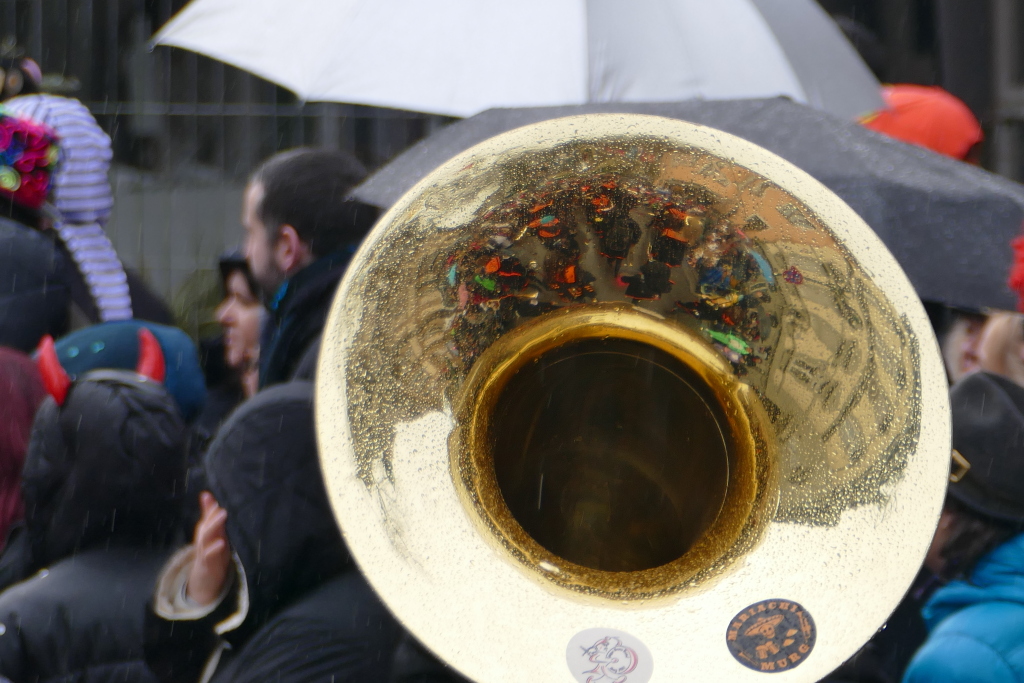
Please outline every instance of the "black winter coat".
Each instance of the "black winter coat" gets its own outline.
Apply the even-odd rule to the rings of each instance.
[[[409,633],[405,633],[400,640],[395,652],[391,677],[388,683],[473,683],[443,662],[430,652]]]
[[[355,569],[334,520],[321,475],[313,421],[311,382],[292,382],[268,388],[242,405],[220,429],[204,460],[209,490],[227,512],[227,538],[244,574],[249,607],[241,624],[219,637],[212,628],[236,607],[236,599],[228,599],[210,615],[201,619],[168,621],[151,610],[147,616],[146,656],[152,670],[164,681],[197,681],[210,656],[226,641],[231,647],[222,653],[212,680],[217,683],[272,680],[289,683],[386,681],[399,629]]]
[[[275,615],[246,642],[236,656],[224,657],[210,683],[261,683],[268,680],[277,683],[387,683],[394,647],[402,630],[357,570],[351,570],[333,579],[299,599]]]
[[[260,388],[294,379],[313,380],[320,339],[335,292],[351,257],[351,249],[344,249],[322,257],[292,277],[285,285],[280,300],[273,304],[261,348]]]
[[[6,625],[0,640],[0,674],[18,683],[41,680],[80,681],[149,681],[142,664],[142,619],[159,562],[165,558],[176,530],[185,471],[187,432],[173,398],[159,385],[124,371],[96,371],[75,382],[61,408],[50,397],[44,401],[36,416],[26,458],[22,486],[27,517],[16,535],[12,535],[0,560],[0,575],[7,590],[0,595],[0,620]],[[41,569],[49,573],[44,579],[37,574]],[[8,587],[35,574],[30,580]]]
[[[69,321],[70,292],[66,283],[69,269],[54,243],[42,234],[9,218],[0,217],[0,346],[9,346],[28,353],[34,350],[44,335],[60,336],[66,332]]]
[[[0,672],[15,683],[77,682],[82,683],[155,683],[156,679],[149,671],[142,658],[142,635],[144,608],[159,570],[167,556],[166,552],[120,548],[85,552],[57,563],[0,594]]]

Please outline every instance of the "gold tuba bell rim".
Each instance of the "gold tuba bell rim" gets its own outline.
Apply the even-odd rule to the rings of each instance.
[[[880,628],[915,576],[934,530],[948,478],[950,432],[946,379],[928,320],[908,281],[880,240],[852,210],[808,174],[755,145],[713,129],[658,117],[606,114],[552,120],[499,135],[455,157],[425,178],[388,211],[357,253],[331,307],[317,373],[316,415],[322,465],[332,505],[352,554],[379,595],[422,643],[473,680],[486,683],[516,679],[571,680],[566,669],[567,648],[580,635],[602,627],[633,635],[654,656],[654,680],[666,680],[676,670],[700,680],[760,680],[765,675],[739,662],[725,642],[734,618],[753,607],[782,599],[804,606],[813,616],[818,641],[799,666],[785,672],[792,681],[817,681],[851,655]],[[365,401],[368,392],[395,388],[408,370],[385,344],[373,350],[389,363],[363,368],[361,326],[374,315],[392,315],[374,295],[383,273],[415,271],[408,248],[423,234],[440,236],[461,226],[490,188],[473,186],[475,176],[529,153],[543,153],[568,140],[619,140],[629,134],[703,152],[766,178],[784,189],[818,217],[848,256],[883,292],[917,349],[920,382],[912,409],[921,422],[919,437],[898,476],[877,484],[878,501],[846,508],[836,517],[817,525],[773,518],[760,533],[755,547],[706,580],[656,599],[617,600],[569,589],[528,568],[486,527],[451,457],[464,405],[453,404],[376,425],[376,440],[359,441],[360,422],[380,421]]]
[[[728,363],[698,334],[653,313],[618,302],[558,310],[519,327],[497,341],[477,360],[454,407],[458,428],[452,433],[452,474],[467,508],[475,510],[480,523],[501,549],[520,559],[524,568],[551,582],[589,598],[623,601],[645,601],[666,598],[702,583],[756,543],[777,502],[778,494],[774,479],[774,443],[767,426],[769,419],[753,391],[737,379]],[[666,564],[637,571],[604,571],[577,564],[558,556],[534,540],[510,511],[495,476],[489,422],[498,409],[499,397],[510,378],[549,351],[583,340],[628,339],[663,351],[683,363],[707,386],[718,405],[729,444],[730,463],[727,492],[715,520],[683,555]]]

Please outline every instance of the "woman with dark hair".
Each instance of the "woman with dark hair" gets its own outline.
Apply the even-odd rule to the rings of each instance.
[[[206,405],[193,427],[191,464],[196,474],[201,472],[200,462],[203,454],[223,421],[243,401],[255,394],[258,387],[260,332],[266,311],[257,294],[257,289],[244,257],[238,252],[231,252],[221,257],[219,264],[223,297],[214,314],[222,329],[221,336],[203,341],[203,365],[208,391]]]
[[[251,397],[258,389],[260,332],[266,311],[258,296],[258,289],[244,256],[239,252],[234,252],[221,258],[219,262],[224,298],[216,310],[216,317],[223,330],[225,363],[237,378],[242,393],[245,398]]]
[[[922,611],[930,636],[910,663],[903,679],[905,683],[954,682],[1007,682],[1024,680],[1024,389],[1005,377],[980,371],[967,377],[952,388],[953,465],[947,499],[925,564],[949,583],[935,592]]]

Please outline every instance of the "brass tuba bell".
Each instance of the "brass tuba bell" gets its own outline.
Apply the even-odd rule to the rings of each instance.
[[[317,421],[323,467],[334,510],[353,554],[375,589],[406,626],[435,653],[478,683],[520,680],[637,683],[678,680],[757,680],[776,672],[793,681],[816,681],[853,654],[884,622],[915,576],[935,528],[949,470],[948,402],[941,361],[923,309],[890,253],[849,207],[807,174],[759,147],[716,130],[658,117],[609,114],[551,120],[497,136],[450,160],[413,188],[383,217],[352,262],[329,316],[317,379]]]

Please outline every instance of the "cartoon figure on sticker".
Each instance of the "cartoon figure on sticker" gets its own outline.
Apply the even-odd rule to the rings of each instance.
[[[810,614],[800,605],[790,600],[772,599],[753,604],[736,615],[731,621],[726,634],[726,642],[730,652],[739,663],[753,670],[764,673],[785,671],[801,664],[810,654],[815,644],[816,630]]]
[[[636,668],[638,661],[637,653],[632,649],[623,645],[619,638],[610,636],[601,639],[585,650],[584,654],[588,656],[590,662],[596,664],[595,668],[584,673],[592,674],[587,678],[587,683],[626,683],[628,674]]]
[[[767,659],[768,657],[779,653],[780,649],[775,643],[776,633],[776,628],[784,619],[783,614],[770,617],[763,617],[755,621],[753,625],[746,630],[745,635],[750,636],[760,636],[767,641],[755,648],[759,659]]]

